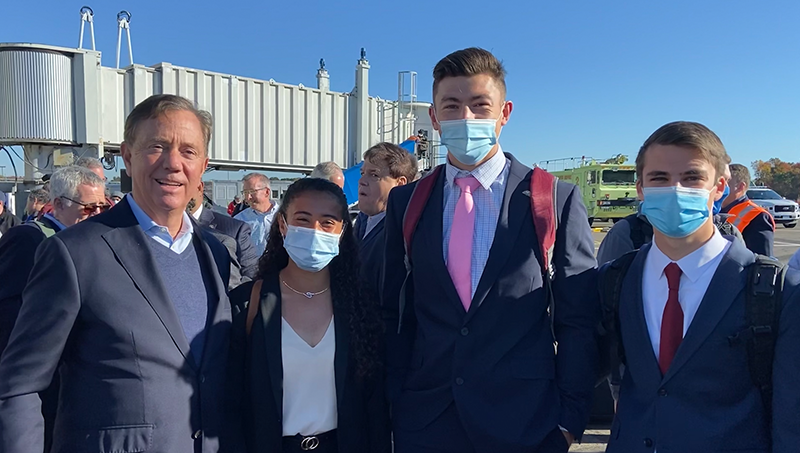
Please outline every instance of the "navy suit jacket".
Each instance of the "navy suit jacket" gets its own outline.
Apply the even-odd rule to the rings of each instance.
[[[34,259],[37,248],[45,240],[45,235],[34,223],[12,228],[0,238],[0,280],[2,284],[0,288],[0,357],[7,344],[22,302],[22,293],[28,281],[29,275],[34,265]],[[57,232],[62,228],[47,218],[43,217],[41,222],[52,228]]]
[[[662,376],[652,346],[645,320],[642,299],[642,281],[645,258],[652,244],[645,245],[637,254],[623,283],[619,308],[619,322],[626,358],[626,369],[621,385],[620,396],[607,453],[653,452],[664,453],[707,453],[729,451],[756,453],[796,453],[800,444],[800,389],[796,386],[800,372],[800,273],[787,271],[774,363],[773,430],[768,432],[760,392],[754,385],[747,366],[746,345],[742,342],[729,343],[729,338],[746,329],[744,293],[748,266],[754,262],[754,254],[739,241],[733,241],[717,270],[666,375]],[[773,444],[773,450],[768,448],[770,437]]]
[[[232,311],[226,295],[228,256],[221,244],[199,228],[193,239],[201,265],[212,283],[202,361],[195,363],[178,316],[161,279],[146,236],[134,216],[126,199],[109,211],[75,225],[44,241],[38,249],[29,285],[24,290],[22,308],[0,365],[0,451],[7,453],[42,451],[42,418],[38,393],[47,387],[58,367],[61,385],[52,452],[129,452],[210,453],[222,451],[220,439],[226,435],[224,406],[225,372],[228,355]]]
[[[368,220],[368,216],[360,212],[354,228],[359,249],[359,255],[361,262],[361,271],[362,281],[369,294],[375,297],[380,297],[380,285],[384,263],[385,229],[385,218],[379,221],[368,234],[365,235]]]
[[[409,432],[422,429],[442,414],[454,402],[465,429],[477,451],[529,452],[560,424],[578,438],[582,434],[589,416],[597,356],[596,344],[593,333],[599,317],[594,246],[586,211],[577,186],[559,181],[557,199],[558,227],[554,254],[555,278],[554,282],[555,306],[553,325],[558,343],[558,355],[555,351],[541,267],[538,260],[539,248],[531,213],[529,193],[531,170],[508,154],[511,164],[494,241],[469,311],[465,312],[443,260],[443,171],[420,218],[413,241],[412,254],[413,271],[406,292],[402,331],[398,335],[399,297],[406,273],[401,222],[415,184],[397,187],[390,192],[386,219],[385,272],[382,301],[386,311],[389,388],[395,427]],[[444,432],[441,439],[430,439],[432,445],[447,442]]]
[[[204,206],[197,223],[207,228],[235,239],[235,244],[222,238],[216,237],[227,247],[231,260],[231,278],[229,282],[229,289],[236,288],[240,284],[254,279],[257,273],[259,257],[251,240],[251,228],[247,223],[218,212]]]

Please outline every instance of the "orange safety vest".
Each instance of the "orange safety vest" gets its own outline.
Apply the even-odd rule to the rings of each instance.
[[[770,212],[763,208],[752,201],[748,199],[743,202],[738,204],[731,208],[728,212],[730,216],[726,219],[728,223],[733,224],[739,231],[743,233],[745,229],[750,223],[754,219],[763,213],[767,213],[772,225],[774,231],[775,227],[775,221]]]

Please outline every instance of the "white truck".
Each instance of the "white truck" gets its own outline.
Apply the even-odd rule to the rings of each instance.
[[[759,187],[750,187],[747,191],[747,197],[763,208],[768,210],[773,217],[776,224],[782,224],[787,228],[794,228],[800,219],[800,205],[793,201],[786,199],[773,190],[766,187],[757,186]]]

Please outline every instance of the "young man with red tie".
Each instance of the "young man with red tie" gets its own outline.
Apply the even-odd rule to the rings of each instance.
[[[618,328],[626,367],[607,452],[612,453],[705,453],[726,451],[769,452],[796,452],[800,443],[800,394],[795,383],[800,372],[800,290],[800,274],[787,270],[781,297],[770,298],[772,289],[780,288],[780,277],[770,279],[766,270],[755,279],[750,275],[757,257],[740,242],[721,236],[710,214],[714,201],[721,199],[725,188],[724,167],[728,159],[719,137],[699,123],[675,122],[661,127],[644,142],[636,159],[638,196],[643,202],[641,208],[654,229],[654,240],[642,249],[601,268],[599,280],[605,284],[626,257],[630,267],[619,275]],[[764,325],[752,328],[755,310],[767,310],[774,301],[774,317]],[[766,386],[759,387],[753,374],[771,374]],[[602,291],[604,306],[608,306],[608,291]],[[763,362],[765,355],[775,354],[771,361]],[[753,350],[771,344],[766,348],[753,355]]]
[[[497,139],[510,117],[513,105],[506,98],[505,69],[489,51],[473,48],[453,52],[434,67],[432,122],[448,152],[445,167],[420,181],[391,190],[385,220],[386,247],[382,302],[386,312],[388,378],[396,452],[565,453],[573,440],[580,437],[588,420],[597,352],[593,331],[599,318],[593,241],[581,195],[575,185],[557,182],[554,211],[558,220],[553,253],[553,317],[549,315],[539,244],[531,210],[531,170],[503,151]],[[428,177],[436,179],[418,219],[407,258],[403,230],[410,198]],[[413,268],[407,276],[406,261]]]

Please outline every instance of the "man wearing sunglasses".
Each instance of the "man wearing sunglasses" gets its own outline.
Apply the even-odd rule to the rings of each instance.
[[[251,238],[257,254],[260,256],[264,252],[274,216],[278,209],[278,202],[271,199],[271,190],[268,176],[258,173],[249,173],[243,179],[243,191],[244,199],[250,207],[233,216],[235,219],[240,220],[250,225],[252,231]]]
[[[33,220],[12,229],[0,239],[0,280],[4,282],[0,287],[0,358],[8,342],[22,303],[22,294],[34,265],[34,259],[37,248],[46,238],[66,228],[104,211],[109,207],[105,200],[104,189],[104,181],[91,171],[83,167],[72,166],[59,169],[53,175],[50,181],[50,193],[53,209],[39,220]],[[57,403],[58,381],[54,380],[50,387],[40,394],[42,401],[42,411],[45,423],[45,451],[49,451],[50,442]]]

